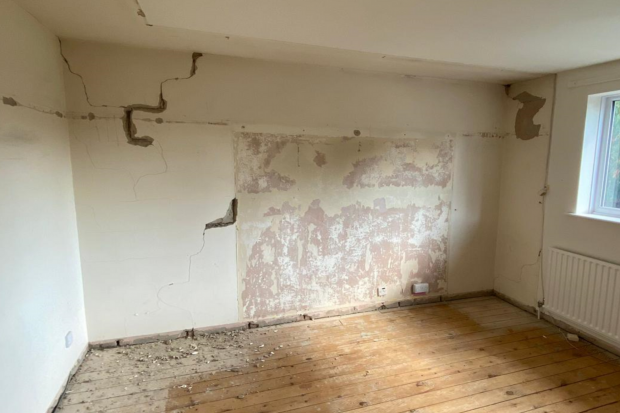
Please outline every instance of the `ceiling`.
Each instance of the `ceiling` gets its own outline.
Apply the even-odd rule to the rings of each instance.
[[[292,62],[307,63],[402,74],[507,83],[574,68],[620,59],[620,0],[259,0],[16,0],[27,10],[60,37],[123,44],[131,46],[211,53]]]

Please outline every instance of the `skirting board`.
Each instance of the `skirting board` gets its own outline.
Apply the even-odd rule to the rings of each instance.
[[[586,332],[584,332],[572,325],[561,320],[559,320],[544,312],[544,305],[540,314],[542,319],[554,325],[560,329],[570,333],[578,335],[581,338],[592,344],[610,352],[620,357],[620,347],[594,337]],[[526,305],[498,291],[494,291],[494,295],[510,304],[535,315],[538,315],[538,311],[535,307]]]
[[[438,295],[418,296],[403,300],[389,302],[367,303],[336,308],[312,311],[302,314],[245,321],[223,325],[213,326],[188,330],[181,330],[163,333],[91,342],[89,348],[110,348],[149,343],[182,338],[189,338],[197,334],[208,334],[236,330],[240,330],[292,323],[367,312],[434,303],[495,295],[494,289],[462,293]]]
[[[68,384],[73,377],[77,372],[85,358],[89,350],[89,346],[85,346],[77,360],[75,362],[68,375],[67,379],[61,387],[52,401],[49,408],[47,409],[46,413],[54,413],[56,410],[61,398],[64,394],[66,390]]]

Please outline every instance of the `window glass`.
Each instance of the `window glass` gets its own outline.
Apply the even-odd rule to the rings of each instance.
[[[606,163],[604,170],[602,198],[601,202],[603,207],[620,209],[620,101],[616,100],[613,104],[611,111],[611,122],[610,133],[608,137]]]

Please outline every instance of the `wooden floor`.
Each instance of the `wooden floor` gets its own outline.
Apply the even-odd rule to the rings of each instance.
[[[620,412],[620,363],[615,356],[585,342],[568,342],[558,329],[494,297],[489,297],[320,320],[155,344],[91,351],[61,401],[58,411],[65,413],[105,412],[126,413],[151,412],[199,413],[231,412],[265,413],[270,412],[429,412]]]

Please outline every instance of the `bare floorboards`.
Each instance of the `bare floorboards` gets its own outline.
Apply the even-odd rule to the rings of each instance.
[[[108,412],[113,413],[167,412],[182,413],[215,413],[219,412],[256,413],[409,412],[521,412],[550,413],[594,412],[599,413],[620,412],[620,364],[617,357],[586,342],[569,343],[559,329],[494,297],[487,297],[319,320],[244,331],[223,333],[159,343],[90,351],[60,402],[58,411],[64,413]]]

